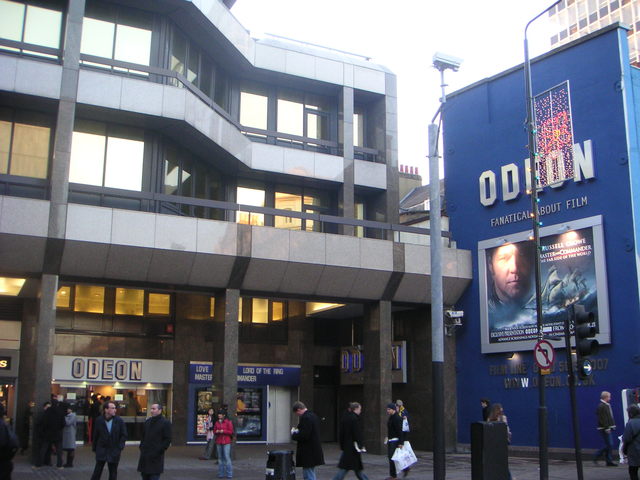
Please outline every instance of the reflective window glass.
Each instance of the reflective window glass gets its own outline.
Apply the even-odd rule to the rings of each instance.
[[[277,131],[283,133],[300,136],[303,136],[304,132],[303,125],[303,112],[304,108],[303,104],[296,102],[282,99],[278,99],[277,126]]]
[[[165,159],[165,170],[164,189],[164,193],[170,195],[178,194],[178,185],[180,169],[175,149],[171,148],[167,148],[167,151]]]
[[[81,42],[81,53],[108,58],[112,58],[113,54],[113,48],[115,32],[115,23],[87,17],[85,17],[83,21],[82,37]]]
[[[170,65],[171,70],[178,73],[184,74],[185,72],[187,44],[185,37],[176,31],[174,31],[173,34],[171,50]]]
[[[8,166],[11,138],[12,122],[4,121],[0,121],[0,174],[8,174]]]
[[[148,314],[166,315],[170,314],[170,294],[149,293],[148,298]]]
[[[3,38],[15,41],[22,41],[22,33],[24,21],[25,5],[7,0],[0,0],[0,37]]]
[[[200,81],[198,86],[201,91],[210,98],[212,98],[212,90],[213,74],[212,65],[203,57],[202,61]]]
[[[213,318],[214,318],[215,314],[215,297],[210,297],[210,317]]]
[[[256,189],[244,187],[237,187],[237,203],[239,204],[264,207],[265,203],[265,191],[260,189]],[[264,226],[264,214],[252,213],[249,212],[237,211],[237,223]]]
[[[240,123],[245,126],[266,130],[267,126],[268,98],[262,95],[246,92],[241,92],[240,105]]]
[[[56,297],[56,308],[70,308],[71,286],[61,286],[58,290]]]
[[[104,313],[104,295],[105,291],[104,287],[87,285],[75,285],[75,301],[74,310],[77,312],[100,313]]]
[[[151,39],[152,34],[151,30],[125,25],[117,25],[115,48],[115,52],[114,59],[144,65],[150,65]]]
[[[106,140],[105,135],[74,131],[72,139],[69,180],[71,182],[98,186],[102,186]]]
[[[252,316],[251,323],[264,324],[268,324],[268,309],[269,303],[268,299],[258,298],[252,298]]]
[[[52,48],[58,48],[60,44],[62,12],[30,5],[27,8],[24,31],[24,42],[40,45]]]
[[[241,322],[242,322],[243,314],[243,298],[241,297],[239,297],[238,304],[238,321]]]
[[[302,196],[298,194],[279,192],[275,192],[275,208],[277,209],[301,212],[302,210]],[[281,216],[275,216],[274,225],[277,228],[282,228],[294,230],[301,230],[302,221],[300,218],[296,218]]]
[[[51,128],[40,126],[15,123],[14,127],[12,147],[11,151],[10,174],[30,177],[35,178],[47,178]]]
[[[364,147],[364,116],[360,113],[354,113],[353,124],[353,132],[354,146],[360,147]]]
[[[272,321],[276,322],[284,319],[284,302],[278,302],[274,301],[273,303],[272,301]]]
[[[144,313],[144,290],[140,289],[117,288],[115,298],[115,313],[118,315],[127,315],[142,316]]]
[[[226,75],[222,74],[219,68],[218,70],[217,68],[215,78],[215,95],[214,99],[215,103],[229,113],[229,81]]]
[[[140,191],[142,188],[142,177],[144,146],[144,141],[132,139],[124,138],[109,137],[107,143],[107,152],[105,174],[104,186],[109,187]]]
[[[186,75],[188,80],[195,85],[197,85],[199,80],[198,76],[200,68],[199,67],[199,62],[200,56],[199,52],[196,48],[191,45],[189,51],[189,55],[188,66]]]

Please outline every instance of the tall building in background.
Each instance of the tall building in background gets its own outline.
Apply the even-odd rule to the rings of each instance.
[[[640,66],[640,6],[640,0],[564,0],[549,11],[549,18],[558,25],[558,32],[551,37],[551,46],[555,48],[615,22],[620,22],[629,27],[627,34],[630,61],[633,66]]]

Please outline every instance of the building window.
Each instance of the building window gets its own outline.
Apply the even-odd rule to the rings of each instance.
[[[69,182],[138,191],[142,191],[142,178],[144,151],[144,136],[142,130],[121,126],[112,126],[97,122],[85,120],[77,120],[72,142]]]
[[[241,297],[239,305],[240,337],[241,343],[278,344],[287,344],[288,338],[287,303],[265,298],[251,297]]]
[[[140,289],[121,288],[117,288],[115,295],[115,314],[120,315],[143,316],[144,312],[144,290]]]
[[[71,286],[61,286],[58,290],[56,297],[56,308],[61,309],[69,309],[71,306]]]
[[[75,285],[74,312],[100,313],[104,313],[105,288],[100,286],[84,285]]]
[[[86,9],[83,25],[81,44],[81,53],[131,63],[148,66],[150,62],[152,29],[152,18],[143,12],[137,11],[133,13],[125,9],[118,9],[94,2],[89,2]],[[145,75],[148,73],[113,66],[113,71],[130,72]],[[111,67],[92,62],[82,62],[85,64],[109,68]]]
[[[239,186],[237,188],[236,201],[238,204],[245,205],[263,207],[265,206],[265,189],[252,188]],[[260,226],[264,226],[265,222],[264,214],[242,211],[237,211],[237,223]]]
[[[49,120],[45,117],[35,113],[13,112],[7,109],[0,109],[0,173],[35,178],[46,179],[48,175],[48,170],[51,139],[51,129]]]
[[[56,49],[60,48],[62,17],[62,12],[59,10],[5,0],[0,0],[0,37],[18,42],[23,42]],[[23,52],[41,56],[50,57],[55,56],[24,50]],[[1,49],[13,51],[19,51],[18,49],[2,46]]]
[[[279,92],[277,103],[277,124],[276,128],[278,132],[306,138],[324,140],[330,140],[329,127],[330,113],[329,102],[321,96],[290,91]],[[295,143],[301,143],[297,140],[280,138],[277,140]]]
[[[275,209],[309,213],[321,213],[325,214],[329,213],[329,196],[327,192],[323,192],[313,189],[278,186],[275,195]],[[275,216],[274,225],[277,228],[283,228],[293,230],[318,231],[322,231],[322,223],[309,219],[302,219],[284,216]]]
[[[268,108],[268,97],[257,93],[252,93],[248,91],[242,91],[240,97],[240,124],[247,127],[267,130],[268,126],[267,120]]]

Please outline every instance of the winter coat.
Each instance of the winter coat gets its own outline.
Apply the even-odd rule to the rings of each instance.
[[[387,436],[389,441],[394,438],[398,439],[397,447],[403,445],[405,437],[405,433],[402,429],[402,417],[396,413],[389,415],[387,423]]]
[[[138,471],[145,475],[158,475],[162,473],[164,469],[164,454],[171,443],[171,424],[169,420],[165,418],[160,414],[154,417],[149,417],[143,425],[142,439],[140,445],[140,456],[138,464]]]
[[[41,420],[40,429],[41,427],[41,438],[45,441],[54,442],[58,442],[62,441],[62,431],[65,425],[64,413],[59,408],[57,404],[51,406],[44,411]]]
[[[640,466],[640,417],[637,416],[630,419],[626,424],[623,435],[623,443],[628,444],[627,455],[629,465],[636,467]],[[637,434],[634,440],[633,437]]]
[[[216,432],[222,429],[223,433],[215,433],[215,444],[224,445],[231,443],[234,430],[232,422],[227,418],[226,418],[221,421],[216,421],[213,427],[213,431]]]
[[[95,419],[93,428],[92,441],[92,449],[96,455],[96,461],[104,461],[108,463],[119,463],[121,452],[124,448],[127,437],[127,430],[124,421],[118,416],[112,417],[111,432],[109,432],[104,414]]]
[[[62,448],[67,450],[76,448],[76,438],[77,418],[75,413],[71,412],[65,416],[65,426],[63,429]]]
[[[307,410],[300,418],[297,428],[297,432],[292,434],[292,439],[297,442],[296,465],[303,468],[310,468],[325,464],[320,439],[320,423],[318,417],[313,413]]]
[[[359,417],[357,414],[351,411],[347,411],[343,416],[340,423],[339,441],[342,454],[339,461],[338,468],[345,470],[353,470],[358,471],[363,469],[361,455],[355,448],[354,443],[357,443],[359,448],[363,448],[362,439],[362,429]]]

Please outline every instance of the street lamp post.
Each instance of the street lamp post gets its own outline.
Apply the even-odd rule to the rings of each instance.
[[[528,27],[537,19],[561,2],[563,0],[558,0],[528,22],[524,31],[524,65],[525,87],[527,117],[526,124],[528,132],[529,170],[533,231],[533,240],[535,244],[535,259],[534,263],[536,302],[537,330],[538,341],[543,340],[543,322],[541,294],[541,274],[539,222],[537,180],[537,154],[536,132],[531,81],[531,70],[527,34]],[[540,480],[548,480],[548,441],[546,395],[543,374],[540,368],[538,376],[539,406],[538,411]]]
[[[438,153],[439,125],[435,123],[441,112],[446,100],[445,92],[444,71],[448,69],[457,71],[461,63],[460,59],[436,52],[433,58],[433,66],[440,72],[442,93],[440,99],[441,103],[428,128],[429,152],[430,221],[431,285],[432,362],[433,417],[434,421],[433,438],[434,457],[433,470],[433,479],[438,480],[445,480],[445,431],[444,420],[445,416],[444,397],[444,326],[442,276],[442,244],[439,157]]]

